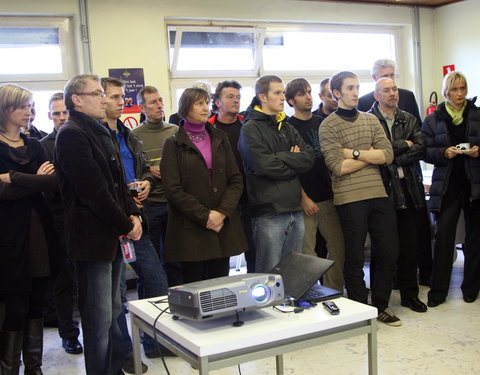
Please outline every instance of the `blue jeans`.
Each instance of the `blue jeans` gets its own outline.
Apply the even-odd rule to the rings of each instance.
[[[125,352],[122,343],[122,336],[116,320],[121,312],[120,289],[120,280],[122,257],[119,250],[117,256],[113,262],[89,262],[77,261],[75,265],[78,277],[78,301],[82,324],[86,375],[118,375],[125,361]]]
[[[149,235],[155,249],[167,275],[168,282],[168,286],[175,286],[183,283],[181,266],[180,263],[175,263],[165,262],[164,251],[164,244],[166,236],[168,213],[168,203],[157,202],[146,200],[149,228]]]
[[[139,299],[159,297],[167,295],[168,287],[166,274],[156,253],[156,251],[148,235],[144,232],[139,240],[134,242],[135,252],[137,257],[136,261],[130,264],[138,276],[137,285],[138,295]],[[119,317],[118,322],[122,335],[125,349],[127,357],[133,354],[132,343],[128,330],[125,315],[122,308],[122,312]],[[147,353],[154,351],[156,347],[154,340],[148,335],[144,335],[143,340],[144,351]]]
[[[301,252],[304,233],[304,221],[302,211],[278,214],[267,214],[252,218],[252,233],[256,251],[256,263],[255,272],[262,273],[271,271],[274,266],[278,264],[281,258],[292,252]]]

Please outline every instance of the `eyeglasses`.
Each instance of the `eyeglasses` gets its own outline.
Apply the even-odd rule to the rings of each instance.
[[[94,91],[92,92],[78,93],[75,95],[83,95],[95,97],[102,97],[102,98],[106,96],[106,93],[102,91]]]

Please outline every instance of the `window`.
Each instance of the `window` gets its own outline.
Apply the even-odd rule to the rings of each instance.
[[[380,57],[389,58],[395,60],[395,50],[394,35],[390,33],[337,32],[329,31],[287,31],[267,33],[263,50],[263,71],[295,71],[309,74],[316,71],[337,71],[341,70],[370,71],[373,62]]]
[[[0,28],[0,71],[6,75],[36,74],[55,73],[57,74],[62,72],[62,64],[61,51],[59,43],[59,28],[7,28]],[[35,64],[31,63],[35,60]]]
[[[257,47],[264,33],[264,29],[246,28],[187,27],[169,27],[170,65],[172,77],[229,77],[233,75],[238,76],[255,76],[259,66]]]
[[[172,111],[176,113],[177,103],[183,89],[190,86],[194,81],[201,79],[209,81],[214,88],[217,82],[227,79],[234,79],[240,82],[244,88],[242,94],[241,110],[245,110],[254,95],[255,80],[260,76],[271,74],[279,75],[286,83],[297,77],[304,77],[311,83],[315,106],[319,106],[318,87],[321,80],[340,70],[351,70],[358,74],[361,83],[360,90],[361,95],[371,92],[374,86],[370,74],[372,63],[381,57],[396,60],[398,41],[398,28],[381,26],[325,25],[303,24],[279,25],[271,23],[263,25],[245,25],[245,27],[220,25],[208,26],[168,25],[170,74],[171,78]],[[401,75],[401,66],[397,66],[397,75]],[[290,109],[286,103],[285,110],[289,115]]]
[[[52,128],[52,122],[47,118],[48,106],[48,100],[51,94],[57,91],[62,91],[64,86],[70,77],[74,76],[78,71],[76,50],[71,25],[71,19],[64,17],[30,17],[0,16],[0,82],[15,82],[33,91],[37,115],[34,123],[38,128],[50,132]]]

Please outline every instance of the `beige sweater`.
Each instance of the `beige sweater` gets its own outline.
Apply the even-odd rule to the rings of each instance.
[[[358,118],[353,122],[346,121],[333,112],[322,124],[319,130],[319,136],[321,148],[324,155],[326,164],[332,173],[332,187],[334,194],[334,205],[340,205],[374,198],[387,197],[380,173],[378,165],[371,164],[351,173],[341,175],[341,170],[343,159],[343,148],[363,150],[368,150],[372,147],[383,151],[388,164],[393,161],[393,150],[378,119],[373,115],[360,112]]]

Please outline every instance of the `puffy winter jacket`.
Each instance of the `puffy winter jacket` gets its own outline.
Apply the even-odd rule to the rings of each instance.
[[[425,161],[435,165],[432,177],[432,183],[430,189],[430,200],[429,204],[431,212],[440,212],[442,200],[447,190],[449,181],[453,166],[453,159],[447,159],[444,155],[445,150],[452,145],[447,126],[451,122],[451,118],[445,108],[445,103],[441,103],[438,107],[435,112],[428,116],[422,124],[422,131],[426,138],[427,146]],[[480,115],[475,104],[476,97],[472,100],[468,99],[466,108],[464,114],[464,118],[466,122],[466,131],[467,139],[471,146],[480,145]],[[479,158],[464,157],[465,165],[465,169],[470,185],[470,196],[472,200],[480,197],[480,162]]]

